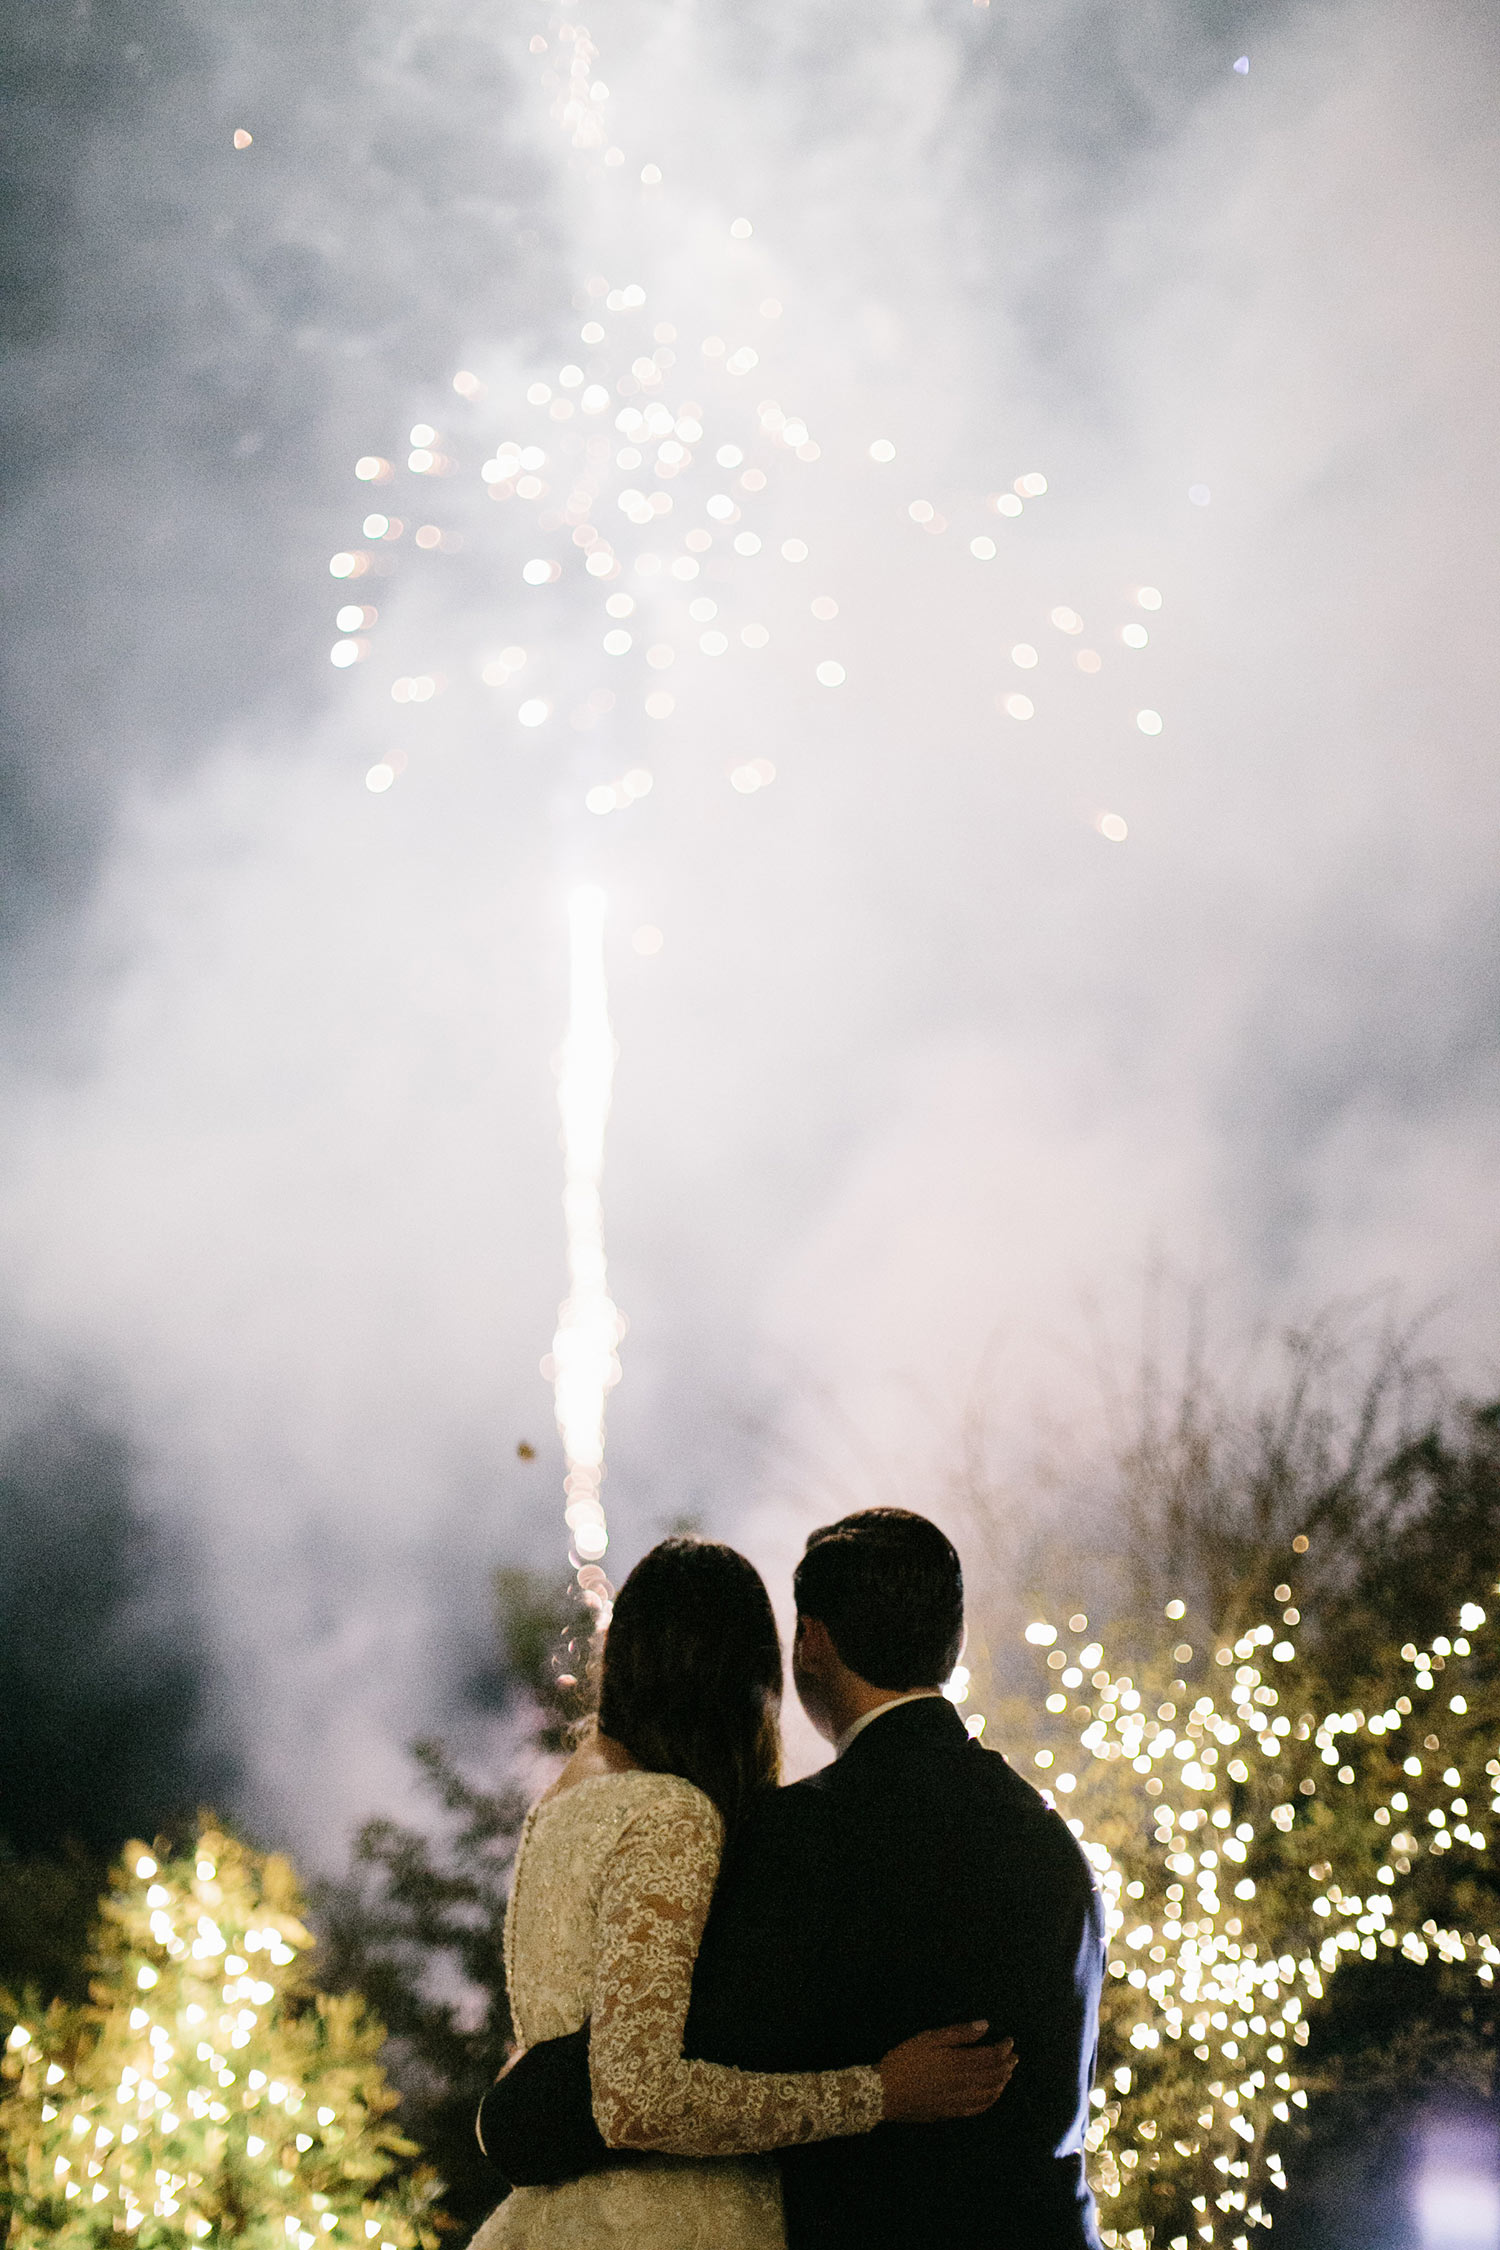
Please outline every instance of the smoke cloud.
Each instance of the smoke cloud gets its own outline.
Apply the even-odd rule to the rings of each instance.
[[[208,12],[145,1],[13,28],[23,53],[21,282],[10,349],[8,1067],[0,1219],[13,1362],[117,1416],[158,1517],[190,1524],[211,1565],[205,1599],[238,1702],[249,1815],[327,1865],[358,1816],[403,1798],[406,1736],[462,1717],[495,1560],[562,1561],[558,1455],[541,1374],[563,1280],[552,1059],[566,1016],[566,890],[582,876],[606,888],[618,1069],[605,1184],[612,1294],[632,1320],[609,1428],[613,1568],[690,1515],[779,1570],[828,1506],[942,1492],[979,1368],[1017,1464],[1045,1425],[1086,1433],[1098,1411],[1081,1307],[1123,1323],[1154,1255],[1206,1281],[1227,1334],[1394,1282],[1476,1385],[1492,1378],[1496,1334],[1495,483],[1496,29],[1482,8],[1024,5],[607,6],[589,26],[623,164],[596,179],[548,113],[557,20],[462,4]],[[755,559],[716,543],[701,580],[727,625],[764,621],[766,648],[701,659],[677,593],[650,594],[677,710],[650,720],[641,661],[602,654],[604,584],[518,500],[491,504],[476,472],[501,438],[543,442],[525,388],[580,354],[590,275],[643,288],[640,340],[677,328],[665,394],[744,446],[765,399],[803,419],[822,457],[773,466]],[[330,667],[336,608],[378,607],[364,663]],[[440,545],[364,541],[370,507],[433,517]],[[457,468],[420,489],[399,464],[422,421]],[[640,767],[651,794],[596,818],[584,793]],[[759,353],[740,388],[699,347],[719,332]],[[341,585],[327,558],[357,547],[396,567]],[[391,487],[354,480],[364,454],[398,463]],[[420,705],[390,700],[407,675],[446,683]],[[760,756],[776,781],[746,794],[729,775]],[[557,554],[562,580],[528,587],[522,562]],[[482,668],[515,644],[527,664],[492,686]]]

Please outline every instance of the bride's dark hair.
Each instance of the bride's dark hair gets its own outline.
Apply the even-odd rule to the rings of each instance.
[[[780,1772],[779,1709],[784,1667],[778,1632],[765,1585],[749,1560],[725,1544],[675,1536],[661,1542],[640,1559],[618,1592],[604,1644],[598,1710],[599,1731],[622,1744],[645,1770],[675,1773],[702,1789],[732,1828],[758,1790],[776,1786]]]

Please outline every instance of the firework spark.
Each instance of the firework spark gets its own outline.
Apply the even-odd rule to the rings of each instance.
[[[564,1158],[564,1203],[569,1287],[560,1308],[552,1352],[555,1411],[565,1453],[565,1518],[571,1534],[570,1558],[586,1601],[597,1611],[606,1612],[611,1592],[600,1565],[609,1543],[602,1497],[606,1398],[621,1373],[617,1350],[625,1325],[608,1292],[601,1191],[603,1156],[616,1050],[610,1024],[603,946],[606,900],[599,888],[581,885],[570,897],[570,1005],[568,1030],[559,1061],[559,1100]]]
[[[978,485],[911,498],[895,440],[870,434],[852,403],[816,430],[783,299],[795,296],[755,221],[725,205],[707,234],[701,200],[622,149],[597,47],[584,26],[555,19],[527,43],[580,196],[591,252],[573,296],[578,337],[563,365],[518,369],[483,350],[451,379],[457,406],[428,405],[400,439],[355,460],[361,520],[327,566],[340,591],[330,657],[359,703],[365,787],[376,796],[431,769],[433,748],[478,717],[492,740],[553,753],[563,797],[584,825],[682,794],[712,743],[727,787],[745,802],[796,771],[826,698],[867,694],[882,657],[858,641],[860,597],[837,577],[854,510],[882,543],[886,568],[921,572],[910,613],[926,612],[933,571],[993,571],[995,619],[984,640],[1009,656],[983,662],[983,727],[1030,724],[1036,740],[1114,659],[1075,642],[1102,622],[1034,586],[1020,609],[1000,556],[1049,490],[1038,468],[982,500]],[[569,1282],[550,1366],[565,1453],[572,1566],[606,1612],[603,1418],[621,1327],[606,1286],[599,1176],[613,1065],[602,957],[602,899],[580,891],[572,909],[572,1013],[562,1080]],[[485,645],[460,648],[423,590],[437,557],[463,553],[470,583],[486,582]],[[1110,596],[1129,612],[1114,635],[1140,673],[1162,592],[1135,584]],[[1165,724],[1122,675],[1117,723],[1137,744]],[[1112,845],[1131,833],[1119,810],[1087,814]],[[905,633],[888,642],[890,660],[909,671],[915,645]],[[1094,720],[1074,710],[1082,745]]]

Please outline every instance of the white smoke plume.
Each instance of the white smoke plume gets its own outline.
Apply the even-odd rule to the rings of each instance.
[[[1495,647],[1496,35],[1477,6],[1247,8],[1230,37],[1206,8],[827,1],[809,9],[608,6],[588,21],[623,166],[594,186],[546,112],[558,18],[444,1],[418,14],[365,0],[329,31],[270,4],[215,17],[146,8],[115,52],[121,88],[75,117],[63,256],[11,393],[33,451],[4,552],[13,599],[16,880],[0,1225],[17,1362],[93,1388],[126,1418],[160,1508],[202,1536],[250,1757],[253,1815],[327,1864],[363,1812],[401,1798],[403,1740],[448,1707],[484,1633],[483,1574],[498,1559],[563,1563],[559,1459],[541,1373],[564,1281],[552,1057],[566,1018],[566,889],[582,873],[609,893],[611,1009],[620,1048],[604,1185],[611,1293],[631,1319],[609,1417],[612,1570],[687,1514],[784,1572],[801,1529],[833,1504],[941,1489],[963,1400],[988,1351],[1018,1462],[1038,1424],[1096,1412],[1079,1307],[1127,1308],[1153,1254],[1210,1279],[1229,1332],[1387,1283],[1440,1304],[1464,1380],[1484,1382],[1495,1350]],[[713,665],[667,606],[675,713],[647,720],[648,675],[600,654],[606,581],[524,585],[521,560],[552,551],[486,500],[478,466],[575,354],[599,271],[678,330],[667,390],[749,423],[767,396],[806,421],[822,458],[774,470],[762,557],[704,577],[726,620],[767,619],[770,645]],[[351,588],[326,568],[386,494],[351,473],[425,422],[458,464],[430,505],[449,542]],[[700,342],[769,300],[740,408],[718,403]],[[338,605],[380,607],[363,664],[329,668]],[[649,764],[651,793],[597,818],[584,793]],[[787,1471],[857,1432],[843,1484]],[[481,667],[511,644],[528,650],[513,684],[486,687]],[[391,703],[393,675],[447,680],[423,705]],[[746,793],[729,776],[759,756],[776,781]],[[396,750],[403,770],[377,795],[363,776]],[[1039,473],[1018,517],[987,504]]]

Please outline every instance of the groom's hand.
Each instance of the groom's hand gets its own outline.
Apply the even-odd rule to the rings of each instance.
[[[985,2020],[920,2033],[888,2052],[879,2066],[884,2092],[883,2121],[914,2123],[935,2122],[981,2114],[1000,2097],[1015,2068],[1013,2043],[1008,2037],[997,2044],[979,2045],[989,2027]]]

